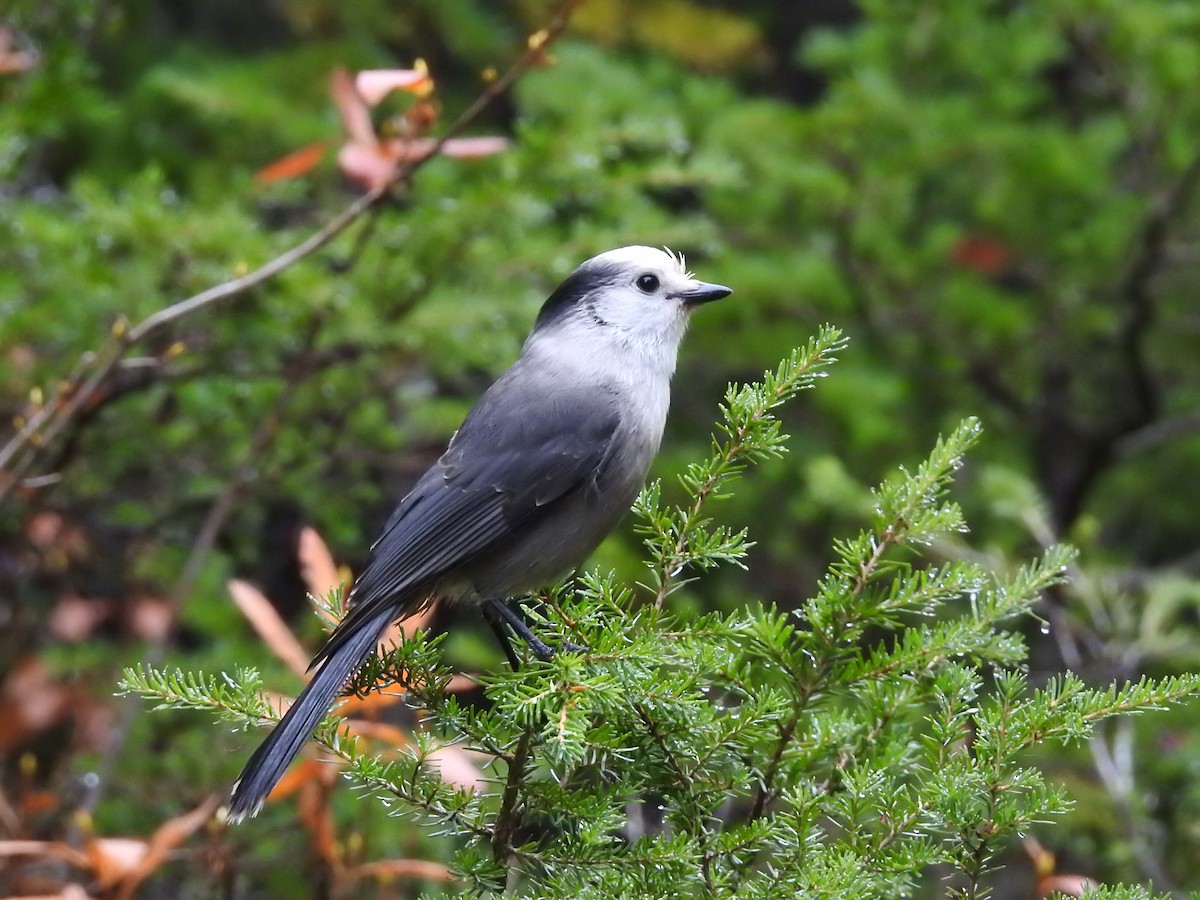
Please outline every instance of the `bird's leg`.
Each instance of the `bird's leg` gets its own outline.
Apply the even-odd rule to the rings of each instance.
[[[513,671],[519,669],[519,661],[508,634],[504,628],[503,621],[499,618],[499,614],[494,611],[493,606],[498,601],[490,600],[484,603],[482,607],[483,617],[496,637]]]
[[[526,612],[523,600],[515,599],[508,604],[508,609],[517,615],[527,626]],[[582,645],[576,644],[564,638],[559,645],[559,649],[569,652],[585,652],[588,648]]]
[[[554,656],[554,650],[544,643],[530,628],[520,614],[503,601],[492,599],[485,602],[485,607],[496,617],[493,628],[499,629],[499,619],[509,625],[515,633],[527,643],[535,656],[546,662]],[[511,653],[511,644],[505,648]],[[508,644],[506,637],[502,643]],[[511,663],[514,657],[509,656]]]
[[[578,644],[565,639],[563,639],[560,645],[560,649],[569,652],[582,653],[588,651],[589,648],[585,645]]]

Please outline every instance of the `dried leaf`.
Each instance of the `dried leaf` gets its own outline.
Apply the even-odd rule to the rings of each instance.
[[[511,146],[511,142],[508,138],[497,136],[480,136],[476,137],[454,138],[447,141],[441,150],[442,154],[450,157],[462,159],[473,159],[497,154],[506,150]]]
[[[92,900],[92,896],[81,885],[72,883],[63,886],[59,892],[55,894],[25,895],[18,897],[8,897],[4,900]]]
[[[330,805],[333,780],[337,770],[326,767],[323,773],[317,777],[306,780],[301,786],[298,805],[298,817],[301,823],[311,833],[314,850],[319,858],[328,866],[334,869],[340,868],[341,861],[334,832],[334,826]]]
[[[151,594],[139,593],[130,598],[125,611],[126,628],[133,637],[149,641],[163,641],[169,637],[173,626],[176,612],[174,605],[166,598]]]
[[[459,674],[451,677],[445,688],[445,692],[452,693],[468,692],[480,689],[481,685],[478,675],[469,674]]]
[[[255,586],[239,579],[232,579],[227,586],[231,597],[253,627],[276,656],[301,678],[307,679],[309,656],[267,598]]]
[[[348,719],[343,724],[347,733],[354,736],[366,738],[383,744],[392,749],[398,749],[411,745],[412,741],[408,733],[396,726],[386,723],[357,719]]]
[[[331,781],[344,763],[330,757],[310,757],[288,770],[268,795],[268,802],[277,802],[295,794],[311,781]]]
[[[133,869],[124,878],[116,900],[127,900],[142,881],[156,870],[167,858],[169,854],[212,818],[219,805],[219,798],[213,794],[191,811],[167,820],[158,827],[147,843],[146,851]]]
[[[90,550],[86,534],[83,530],[59,512],[42,510],[30,516],[25,523],[25,534],[30,543],[37,549],[47,555],[56,551],[70,558],[82,558],[87,556]]]
[[[53,841],[21,840],[0,840],[0,858],[22,857],[26,856],[38,858],[59,858],[79,867],[84,868],[88,867],[89,861],[86,855],[64,843]]]
[[[441,863],[411,859],[398,859],[370,862],[349,868],[346,872],[347,879],[373,878],[382,881],[406,877],[438,881],[449,881],[454,878],[447,866]]]
[[[69,643],[76,643],[84,640],[91,636],[101,624],[109,618],[113,611],[113,604],[106,600],[87,598],[72,593],[60,597],[51,612],[48,624],[51,634],[58,640]]]
[[[214,795],[186,814],[165,821],[148,840],[126,837],[93,838],[87,844],[87,863],[102,891],[117,888],[113,896],[118,900],[128,900],[139,885],[165,861],[169,854],[211,818],[218,806],[218,799]]]
[[[353,79],[345,69],[338,68],[332,72],[330,86],[332,99],[342,119],[343,125],[351,143],[368,147],[377,145],[377,139],[368,108],[355,87]]]
[[[126,877],[137,871],[149,854],[149,842],[139,838],[117,837],[115,838],[96,838],[89,841],[87,848],[89,865],[101,889],[107,890],[122,882]]]
[[[317,597],[323,598],[342,583],[342,577],[327,544],[315,529],[305,526],[300,533],[298,543],[298,560],[301,576],[309,593]]]
[[[329,149],[331,141],[318,141],[291,152],[258,170],[255,174],[255,180],[263,184],[286,180],[306,174],[316,167]]]
[[[446,141],[439,151],[441,155],[461,159],[474,159],[496,154],[510,148],[511,142],[506,138],[495,136],[479,136],[481,137],[455,138]],[[429,155],[437,145],[435,139],[420,137],[393,137],[384,142],[382,148],[383,153],[398,163],[409,163],[419,161]]]
[[[371,692],[362,697],[354,696],[346,697],[338,712],[344,716],[373,716],[380,710],[391,706],[400,700],[406,689],[401,685],[379,682]]]
[[[13,32],[7,28],[0,27],[0,74],[16,73],[29,70],[37,64],[38,60],[36,53],[18,50],[14,46],[15,42]]]
[[[391,91],[402,90],[420,97],[428,96],[433,91],[433,81],[427,70],[423,67],[408,69],[366,70],[357,73],[354,82],[358,94],[367,105],[372,107],[378,105]]]
[[[1080,896],[1097,887],[1098,883],[1085,876],[1077,875],[1056,875],[1057,861],[1054,853],[1045,847],[1033,837],[1026,837],[1022,843],[1023,848],[1033,865],[1037,876],[1036,889],[1036,897],[1043,898],[1059,893],[1068,896]]]
[[[1039,879],[1037,885],[1038,897],[1049,897],[1057,893],[1072,897],[1081,897],[1098,887],[1099,883],[1085,876],[1077,875],[1055,875]]]
[[[18,801],[21,818],[27,820],[34,816],[58,810],[60,805],[60,799],[55,792],[46,790],[23,792]]]
[[[30,738],[71,718],[76,700],[75,692],[66,684],[54,678],[38,658],[29,656],[16,663],[11,670],[0,694],[0,721],[5,724],[0,730],[0,752],[8,752],[27,742]]]
[[[434,751],[428,758],[431,767],[437,770],[443,781],[461,789],[473,790],[482,786],[485,780],[482,772],[476,764],[474,754],[458,745],[448,745]]]
[[[390,181],[397,167],[398,161],[376,142],[368,143],[358,143],[353,141],[343,145],[338,151],[338,169],[349,179],[367,188],[372,188],[385,184]]]

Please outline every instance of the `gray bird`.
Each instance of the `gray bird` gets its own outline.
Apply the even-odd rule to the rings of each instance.
[[[254,814],[389,625],[420,611],[436,599],[479,604],[514,667],[518,661],[502,625],[508,625],[543,660],[554,654],[528,627],[516,599],[577,567],[616,525],[639,492],[662,438],[679,345],[694,307],[730,295],[729,287],[697,281],[685,270],[683,257],[649,247],[631,246],[602,253],[579,266],[546,300],[516,362],[481,397],[436,463],[418,481],[387,522],[348,598],[348,612],[313,661],[314,677],[246,765],[233,789],[228,815],[233,822]]]

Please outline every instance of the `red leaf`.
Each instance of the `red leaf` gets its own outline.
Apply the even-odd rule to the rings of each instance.
[[[997,240],[983,236],[967,234],[960,238],[951,249],[951,258],[960,265],[986,276],[993,276],[1003,273],[1009,266],[1012,254],[1008,246]]]
[[[330,141],[319,141],[296,150],[258,170],[255,175],[255,180],[260,183],[270,183],[294,178],[309,172],[321,161],[329,147]]]

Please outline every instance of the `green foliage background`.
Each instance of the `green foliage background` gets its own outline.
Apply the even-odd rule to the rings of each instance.
[[[683,249],[701,277],[733,285],[736,296],[698,316],[679,365],[672,422],[657,471],[668,476],[703,454],[725,382],[758,374],[831,320],[852,338],[831,378],[785,414],[795,453],[758,469],[718,511],[722,523],[752,526],[748,571],[718,570],[672,597],[677,612],[731,611],[757,600],[795,608],[828,564],[832,536],[856,532],[871,512],[870,486],[900,460],[915,460],[968,413],[988,428],[957,488],[974,533],[933,546],[934,557],[973,556],[1002,571],[1062,539],[1081,548],[1076,577],[1050,595],[1028,628],[1035,686],[1068,665],[1095,684],[1197,668],[1200,332],[1195,303],[1200,167],[1200,6],[1185,0],[1071,0],[964,3],[871,0],[805,11],[806,4],[587,1],[550,66],[533,71],[478,130],[510,134],[514,148],[493,159],[431,163],[356,248],[353,235],[240,300],[184,321],[147,355],[181,341],[184,353],[138,373],[44,467],[63,479],[0,509],[6,627],[0,666],[33,645],[104,697],[141,648],[115,637],[73,647],[47,640],[46,611],[64,590],[114,597],[172,588],[213,502],[248,465],[251,475],[182,609],[183,635],[170,658],[186,668],[264,667],[270,687],[294,689],[224,597],[231,574],[267,578],[272,510],[297,506],[353,567],[394,500],[440,449],[478,392],[513,358],[543,296],[583,257],[635,241]],[[331,67],[389,67],[427,58],[450,114],[479,92],[481,69],[511,60],[549,9],[542,2],[364,3],[16,3],[0,19],[39,53],[35,69],[0,76],[0,401],[11,420],[36,388],[48,389],[123,316],[133,320],[278,255],[353,197],[329,163],[303,179],[261,187],[253,172],[287,152],[340,130],[325,87]],[[1080,803],[1041,838],[1097,878],[1200,888],[1192,861],[1200,855],[1200,741],[1192,710],[1120,725],[1089,752],[1054,749],[1038,761]],[[163,749],[119,759],[95,816],[103,829],[144,833],[235,775],[248,741],[213,733],[208,721],[173,716],[137,720],[127,746]],[[235,835],[250,880],[282,892],[301,874],[278,864],[304,849],[276,809],[265,831]],[[39,509],[62,510],[89,530],[89,551],[55,568],[29,548],[22,526]],[[349,802],[338,812],[371,851],[429,839]],[[464,626],[448,638],[449,657],[469,669],[500,665],[488,641]],[[596,563],[635,578],[640,550],[628,532],[606,543]],[[97,762],[81,754],[43,763],[48,783],[65,784]],[[1097,775],[1129,739],[1132,783]]]

